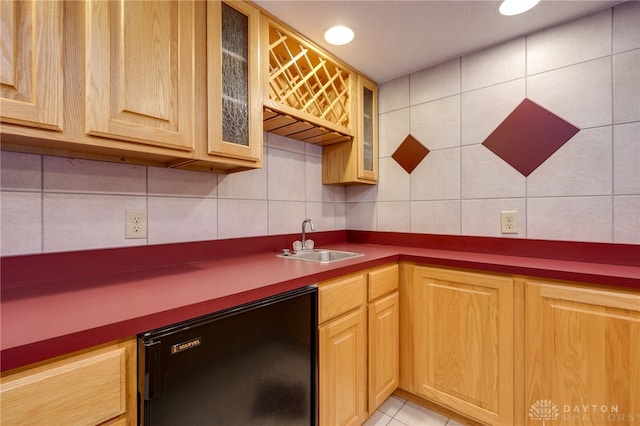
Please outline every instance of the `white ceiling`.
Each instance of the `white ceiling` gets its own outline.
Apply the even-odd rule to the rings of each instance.
[[[374,80],[379,84],[481,49],[611,7],[622,1],[578,0],[543,0],[532,10],[524,14],[510,17],[502,16],[497,11],[499,0],[476,0],[472,1],[438,0],[405,1],[399,0],[372,1],[364,0],[320,1],[314,0],[254,0],[255,3],[334,55]],[[353,42],[345,46],[330,46],[322,38],[325,29],[337,24],[347,25],[357,33]]]

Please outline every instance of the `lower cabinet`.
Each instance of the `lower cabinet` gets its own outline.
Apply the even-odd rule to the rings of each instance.
[[[399,368],[399,330],[398,265],[394,265],[369,270],[325,282],[319,284],[319,425],[326,426],[361,425],[376,408],[389,397],[398,386]]]
[[[0,383],[0,406],[3,426],[32,424],[37,425],[51,424],[70,425],[134,425],[137,420],[136,397],[136,349],[135,338],[126,340],[78,352],[51,360],[3,373]]]
[[[398,276],[398,264],[380,268],[368,273],[369,302],[368,309],[368,414],[370,415],[398,388],[399,380],[399,309]]]
[[[527,279],[524,283],[525,305],[525,327],[524,358],[525,396],[521,422],[528,425],[551,424],[574,425],[631,425],[640,424],[640,294],[636,292],[617,292],[578,286],[560,285]]]
[[[411,376],[402,384],[405,389],[438,405],[445,407],[484,424],[493,425],[513,424],[513,280],[508,277],[419,266],[413,266],[410,285],[403,287],[411,316],[402,316],[410,324],[403,324],[402,329],[407,342],[403,342],[403,349],[408,349],[410,354],[403,356],[404,368],[411,372]]]
[[[474,424],[491,425],[632,425],[640,423],[640,293],[636,290],[599,287],[578,283],[431,267],[409,263],[400,263],[400,388],[426,402],[460,414]]]
[[[366,274],[357,274],[319,284],[319,425],[325,426],[361,425],[367,418],[366,396],[367,375],[366,356],[367,333],[365,308],[366,296]]]
[[[320,403],[320,425],[361,425],[366,418],[366,317],[364,308],[360,307],[346,315],[319,327]]]

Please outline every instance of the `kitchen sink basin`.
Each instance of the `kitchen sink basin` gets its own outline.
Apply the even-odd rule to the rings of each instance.
[[[314,250],[306,250],[298,252],[294,254],[279,254],[278,257],[279,257],[322,263],[331,263],[337,261],[358,257],[365,255],[362,253],[334,250],[316,249]]]

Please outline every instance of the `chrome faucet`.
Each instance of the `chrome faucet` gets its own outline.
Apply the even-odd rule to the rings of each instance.
[[[305,242],[305,238],[306,230],[305,232],[306,224],[309,223],[311,231],[315,231],[315,227],[313,222],[312,220],[307,218],[302,223],[302,233],[301,238],[302,246],[302,250],[306,249]]]

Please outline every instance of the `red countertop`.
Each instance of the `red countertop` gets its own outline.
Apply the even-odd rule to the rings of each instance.
[[[279,258],[273,250],[168,266],[70,279],[50,285],[16,286],[2,289],[0,368],[4,371],[66,353],[130,336],[177,322],[193,318],[363,269],[401,260],[444,266],[475,269],[494,272],[582,282],[624,288],[635,292],[640,291],[640,266],[633,266],[458,251],[376,244],[339,243],[322,246],[326,248],[362,252],[365,256],[326,264]]]

